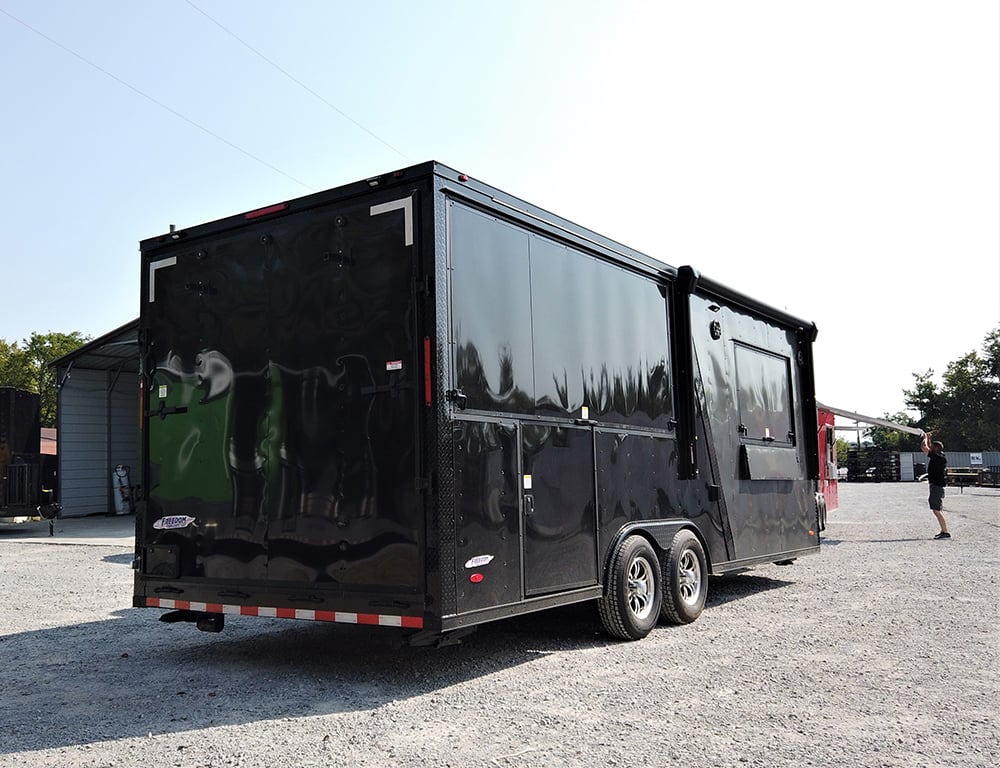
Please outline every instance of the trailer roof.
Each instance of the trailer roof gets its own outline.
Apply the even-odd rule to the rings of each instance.
[[[259,208],[201,224],[178,229],[140,241],[141,251],[153,251],[181,240],[214,234],[244,225],[249,220],[292,213],[365,193],[377,188],[405,184],[423,178],[436,177],[438,188],[451,195],[477,201],[493,209],[501,209],[508,215],[536,228],[552,231],[613,254],[618,258],[642,270],[670,278],[677,272],[673,266],[604,236],[594,231],[532,204],[438,161],[427,161],[293,199],[266,204]]]
[[[650,255],[643,253],[521,199],[437,161],[427,161],[297,198],[266,205],[256,209],[191,227],[175,230],[140,241],[142,252],[153,251],[187,238],[196,238],[229,230],[243,225],[249,220],[292,213],[362,194],[383,186],[401,185],[421,178],[436,177],[438,189],[449,195],[484,205],[493,210],[501,209],[505,214],[529,226],[574,240],[580,244],[602,252],[621,263],[639,271],[667,280],[677,279],[679,272],[695,278],[689,290],[702,290],[734,302],[749,310],[763,314],[785,325],[807,331],[815,338],[816,328],[814,324],[750,297],[702,275],[694,267],[686,266],[680,269]]]

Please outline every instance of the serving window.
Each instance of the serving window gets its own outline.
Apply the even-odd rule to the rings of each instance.
[[[790,359],[786,357],[762,350],[737,342],[735,346],[735,355],[739,417],[738,429],[744,441],[778,446],[783,445],[793,446],[795,442],[791,387]]]

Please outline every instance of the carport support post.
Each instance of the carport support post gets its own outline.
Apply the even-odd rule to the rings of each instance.
[[[115,487],[114,483],[111,479],[109,469],[114,468],[112,424],[113,394],[126,361],[122,361],[117,370],[109,373],[106,389],[105,414],[106,422],[106,455],[105,480],[109,483],[107,501],[108,515],[112,516],[116,514],[115,494],[120,492]]]

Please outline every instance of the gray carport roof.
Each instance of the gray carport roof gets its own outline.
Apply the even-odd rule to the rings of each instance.
[[[48,364],[50,368],[60,369],[75,368],[94,370],[108,370],[132,372],[138,373],[139,368],[138,332],[139,320],[136,319],[83,345],[75,350],[52,361]]]

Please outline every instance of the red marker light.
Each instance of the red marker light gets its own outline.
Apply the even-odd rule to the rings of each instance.
[[[469,178],[466,174],[463,173],[458,175],[458,180],[462,182],[467,182]]]
[[[245,214],[245,218],[249,220],[286,210],[288,207],[288,203],[281,203],[259,209]]]
[[[478,583],[482,582],[484,578],[483,574],[479,573],[475,573],[470,576],[470,582],[474,583]]]

